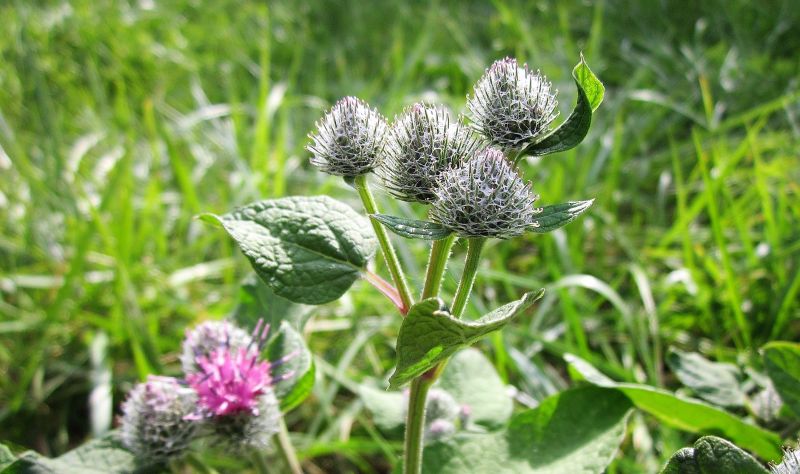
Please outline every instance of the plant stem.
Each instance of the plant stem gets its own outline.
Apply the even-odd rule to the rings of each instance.
[[[404,469],[404,474],[419,474],[421,470],[426,403],[427,393],[438,377],[444,365],[440,363],[412,381],[410,389],[406,422]],[[456,239],[455,233],[446,238],[435,241],[432,246],[427,269],[424,289],[422,295],[422,299],[438,296],[441,288],[442,277],[453,245]]]
[[[291,474],[303,474],[302,469],[293,445],[289,436],[288,429],[282,417],[279,424],[279,430],[276,436],[278,441],[277,446],[279,451],[290,470]]]
[[[454,243],[456,239],[456,234],[451,234],[450,236],[433,242],[426,274],[424,287],[422,295],[422,299],[438,296],[440,292],[443,276]]]
[[[423,448],[423,439],[425,420],[426,397],[429,390],[436,378],[428,376],[434,371],[430,371],[412,380],[410,388],[404,447],[404,474],[419,474],[421,471]]]
[[[378,275],[370,271],[366,270],[363,273],[365,280],[371,284],[391,301],[404,316],[407,313],[408,309],[402,301],[398,292],[393,286]]]
[[[457,318],[461,317],[465,309],[476,278],[481,252],[486,240],[485,238],[472,238],[468,240],[468,247],[464,270],[455,295],[451,310],[451,314]]]
[[[378,222],[370,218],[370,221],[377,237],[385,260],[393,281],[397,289],[406,311],[412,304],[412,298],[404,275],[399,263],[397,256],[384,227]],[[354,177],[354,185],[359,194],[367,214],[374,214],[378,213],[377,205],[367,183],[367,174]]]
[[[257,474],[270,474],[269,468],[263,453],[256,449],[254,449],[251,454],[252,463],[254,467]]]

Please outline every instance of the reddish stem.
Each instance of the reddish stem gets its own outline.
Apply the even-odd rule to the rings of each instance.
[[[409,309],[403,301],[397,289],[378,275],[367,270],[366,269],[363,273],[366,280],[388,298],[397,308],[402,315],[405,316]]]

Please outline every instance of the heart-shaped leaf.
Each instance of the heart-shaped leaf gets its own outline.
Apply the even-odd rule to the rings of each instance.
[[[593,113],[599,106],[603,99],[604,93],[604,86],[588,67],[581,54],[580,62],[575,66],[572,73],[578,92],[578,96],[576,106],[567,119],[557,128],[537,142],[523,150],[523,154],[540,156],[568,150],[575,147],[583,141],[590,127]]]
[[[717,433],[722,435],[765,459],[777,459],[780,455],[780,436],[745,422],[723,410],[696,399],[681,397],[666,391],[646,385],[623,383],[618,383],[608,378],[584,360],[571,354],[567,354],[563,357],[568,363],[573,376],[598,386],[617,389],[626,395],[636,407],[650,414],[669,426],[695,433]]]
[[[199,216],[206,221],[219,222],[236,242],[257,273],[276,294],[294,302],[310,304],[323,304],[339,298],[357,279],[376,249],[377,241],[365,218],[343,203],[325,196],[310,197],[290,197],[253,203],[221,216],[206,214]]]
[[[410,219],[382,214],[371,214],[370,217],[380,222],[394,233],[406,238],[425,240],[439,240],[448,237],[452,232],[436,222]]]
[[[286,377],[275,384],[275,393],[280,402],[282,411],[287,412],[299,405],[311,392],[315,381],[315,368],[312,355],[307,346],[301,334],[294,329],[288,321],[282,321],[278,333],[269,342],[267,348],[268,359],[272,361],[284,360],[272,368],[272,377]]]
[[[447,358],[461,348],[471,345],[483,336],[501,328],[530,306],[543,295],[544,289],[528,293],[519,300],[505,305],[474,321],[466,321],[460,320],[451,315],[443,301],[438,298],[430,298],[413,305],[402,323],[397,342],[397,366],[390,380],[390,388],[400,387]]]
[[[661,472],[661,474],[770,474],[767,470],[749,454],[728,441],[715,436],[706,436],[701,438],[695,443],[693,448],[684,448],[675,453]]]
[[[538,214],[535,223],[527,229],[535,233],[546,233],[559,228],[571,222],[590,207],[593,203],[595,199],[580,201],[572,201],[564,203],[546,206],[539,208],[540,212]]]
[[[800,416],[800,344],[785,342],[772,342],[763,347],[763,357],[767,373],[780,397],[785,404],[798,416]]]
[[[453,438],[428,445],[424,452],[422,471],[443,474],[461,474],[467,472],[505,474],[526,474],[601,473],[611,461],[624,437],[626,421],[631,405],[628,399],[617,391],[588,386],[562,392],[546,399],[535,409],[521,412],[513,416],[508,427],[501,432],[486,434],[459,434]]]

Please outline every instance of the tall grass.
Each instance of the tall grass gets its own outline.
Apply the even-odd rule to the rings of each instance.
[[[493,244],[470,315],[540,285],[553,289],[528,321],[486,343],[502,376],[519,388],[519,401],[531,404],[567,384],[559,354],[577,352],[619,379],[675,386],[661,359],[669,345],[694,349],[724,360],[753,357],[755,348],[770,339],[796,340],[800,334],[800,205],[798,51],[800,14],[791,2],[713,1],[699,6],[617,0],[586,2],[311,2],[175,2],[74,0],[69,2],[13,2],[0,5],[0,341],[0,428],[3,438],[48,453],[60,453],[89,435],[88,418],[109,425],[106,405],[86,403],[92,390],[110,393],[116,405],[130,385],[152,371],[175,372],[177,346],[187,324],[226,314],[235,303],[236,287],[249,268],[225,237],[192,220],[199,211],[222,211],[259,198],[301,193],[331,193],[347,201],[353,197],[341,183],[308,169],[305,135],[324,108],[342,95],[359,95],[391,116],[413,101],[433,98],[461,111],[469,86],[493,59],[511,54],[541,69],[559,87],[563,117],[575,99],[568,72],[581,51],[609,89],[588,141],[573,151],[523,165],[543,202],[598,197],[590,217],[551,235]],[[382,301],[361,285],[341,305],[317,308],[308,333],[321,371],[313,399],[288,417],[303,456],[312,457],[322,470],[378,472],[398,457],[400,446],[378,434],[351,390],[363,377],[383,378],[394,362],[383,335],[397,330]],[[686,439],[637,417],[632,439],[613,468],[621,472],[650,471]],[[421,245],[401,257],[409,268],[419,268],[426,250]],[[386,212],[423,216],[424,209],[406,206]],[[112,386],[97,383],[104,366],[111,370]],[[449,276],[444,291],[453,292],[456,280]],[[92,363],[90,347],[103,353]]]

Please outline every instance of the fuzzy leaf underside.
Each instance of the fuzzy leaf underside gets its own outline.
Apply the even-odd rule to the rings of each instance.
[[[364,217],[345,204],[325,196],[291,197],[256,202],[221,216],[207,214],[200,216],[203,220],[219,222],[238,245],[260,277],[277,295],[297,303],[322,304],[338,299],[358,278],[376,249],[377,241]]]
[[[156,472],[155,468],[151,470],[144,466],[140,466],[132,453],[127,450],[122,446],[117,433],[113,431],[102,437],[92,440],[56,458],[47,458],[33,451],[21,454],[17,459],[2,470],[2,474],[120,474],[152,472]]]
[[[662,470],[660,474],[770,474],[767,470],[749,454],[728,441],[715,436],[706,436],[701,438],[695,443],[693,448],[683,448],[673,455]]]
[[[301,334],[294,329],[288,321],[282,321],[277,335],[271,339],[267,347],[268,360],[275,362],[284,358],[285,361],[273,366],[270,373],[274,377],[287,377],[274,385],[275,393],[280,402],[280,406],[283,412],[287,412],[298,406],[312,391],[315,380],[315,368],[312,355]]]
[[[588,386],[565,391],[546,399],[536,408],[515,414],[505,430],[487,434],[464,433],[447,440],[433,443],[426,447],[423,457],[423,472],[454,474],[473,472],[501,474],[600,474],[614,457],[625,434],[625,427],[631,404],[625,396],[613,390]]]
[[[564,226],[571,222],[593,205],[594,199],[581,201],[571,201],[553,205],[543,206],[538,214],[534,225],[530,226],[528,230],[535,233],[547,233]]]
[[[450,359],[441,376],[434,386],[449,393],[459,404],[469,407],[469,422],[490,429],[499,429],[507,423],[512,413],[513,403],[505,384],[490,361],[478,349],[468,348],[458,352]],[[362,384],[359,388],[359,395],[365,406],[371,413],[373,422],[382,430],[391,433],[401,433],[405,422],[405,406],[408,398],[400,391],[387,391]]]
[[[407,238],[433,241],[443,239],[449,236],[452,232],[441,225],[430,221],[409,219],[405,218],[381,214],[371,214],[370,217],[381,223],[395,234]]]
[[[670,392],[646,385],[615,382],[599,372],[585,360],[567,353],[564,357],[574,378],[583,380],[597,386],[616,389],[626,395],[636,407],[648,413],[667,425],[686,431],[696,433],[714,433],[724,437],[766,459],[778,459],[780,455],[780,437],[774,433],[744,422],[737,417],[723,410],[696,399],[678,396]]]
[[[697,396],[718,406],[735,407],[745,406],[745,394],[739,379],[739,370],[735,365],[710,361],[697,353],[680,351],[672,348],[665,361],[683,384],[691,389]]]
[[[598,108],[604,97],[604,86],[589,68],[581,54],[580,60],[573,70],[573,78],[577,87],[578,95],[576,106],[566,120],[550,133],[537,142],[530,145],[523,150],[523,154],[540,156],[568,150],[580,144],[588,133],[591,124],[593,112]]]
[[[390,380],[390,388],[400,387],[447,358],[461,348],[469,346],[484,336],[503,327],[542,296],[544,289],[528,293],[519,300],[505,305],[474,321],[459,320],[451,315],[443,301],[438,298],[430,298],[413,305],[402,323],[397,342],[397,366]]]
[[[800,416],[800,344],[785,342],[772,342],[763,347],[763,358],[767,373],[771,380],[782,401],[798,416]]]

